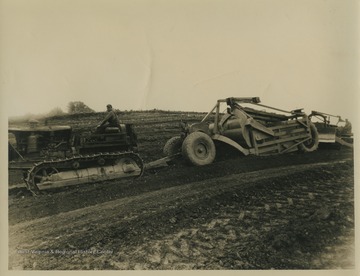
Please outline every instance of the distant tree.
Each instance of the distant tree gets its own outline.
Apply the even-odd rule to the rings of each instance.
[[[57,107],[53,109],[46,114],[47,117],[58,116],[64,115],[66,113],[59,107]]]
[[[68,107],[68,113],[70,114],[87,113],[91,113],[95,112],[94,110],[90,108],[82,102],[80,101],[76,101],[72,102],[69,102]]]

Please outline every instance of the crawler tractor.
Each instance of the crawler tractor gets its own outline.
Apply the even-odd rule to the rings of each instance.
[[[180,154],[190,163],[198,166],[210,164],[214,161],[217,149],[216,144],[220,143],[224,143],[229,145],[244,155],[255,155],[259,156],[281,154],[300,150],[306,152],[316,151],[318,144],[318,133],[315,126],[301,109],[291,111],[287,111],[267,106],[260,104],[260,99],[257,97],[247,98],[230,98],[218,100],[213,109],[203,118],[201,122],[190,125],[183,124],[182,127],[181,135],[170,139],[166,142],[163,150],[166,156],[174,156]],[[243,106],[248,104],[263,109],[270,109],[281,112],[280,114]],[[221,108],[225,103],[227,107],[225,114],[220,112]]]
[[[143,172],[144,166],[141,158],[135,153],[137,148],[137,138],[135,133],[131,124],[121,124],[120,127],[110,127],[106,128],[104,133],[88,132],[90,133],[75,133],[70,126],[44,126],[32,125],[20,128],[9,128],[9,170],[19,170],[23,171],[25,183],[28,189],[36,194],[40,190],[79,184],[119,178],[140,176]]]

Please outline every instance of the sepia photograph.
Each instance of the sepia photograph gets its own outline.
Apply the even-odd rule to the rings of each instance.
[[[164,271],[194,273],[303,273],[351,276],[358,274],[356,225],[359,220],[357,197],[358,185],[356,152],[359,127],[359,2],[354,0],[221,0],[0,0],[0,57],[1,181],[1,271],[7,274],[30,272],[78,272],[83,271],[152,273]]]

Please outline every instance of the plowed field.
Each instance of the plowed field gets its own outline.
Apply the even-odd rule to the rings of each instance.
[[[32,270],[80,270],[200,269],[319,269],[354,268],[354,188],[353,151],[348,149],[321,148],[315,152],[305,154],[299,153],[268,157],[244,157],[237,154],[219,155],[215,163],[201,167],[191,167],[179,160],[169,167],[147,172],[140,178],[99,183],[59,189],[34,197],[24,189],[16,188],[9,189],[9,269]],[[146,163],[162,156],[162,148],[167,139],[177,134],[179,120],[192,122],[201,118],[203,114],[194,113],[154,112],[125,112],[122,116],[123,121],[134,123],[139,140],[139,153]],[[75,131],[88,130],[102,118],[103,114],[53,118],[47,121],[51,124],[72,125]],[[20,181],[16,174],[10,174],[9,187]]]

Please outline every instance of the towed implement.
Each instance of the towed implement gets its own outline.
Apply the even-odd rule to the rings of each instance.
[[[224,143],[239,151],[244,155],[257,155],[257,156],[281,154],[300,150],[306,152],[310,152],[315,151],[318,147],[318,133],[316,128],[307,115],[300,109],[291,111],[287,111],[267,106],[260,104],[260,99],[257,97],[243,97],[241,98],[230,98],[218,100],[213,109],[203,118],[201,122],[190,125],[183,124],[180,136],[170,138],[166,143],[163,150],[166,156],[173,156],[181,154],[189,163],[199,166],[209,164],[213,162],[215,158],[217,148],[215,144]],[[245,104],[249,104],[258,108],[280,111],[281,113],[270,112],[244,106]],[[220,113],[221,107],[220,106],[226,104],[226,113]]]
[[[329,144],[335,145],[339,147],[344,146],[348,147],[353,148],[353,135],[350,122],[347,119],[343,120],[341,116],[337,116],[317,111],[312,111],[309,117],[316,127],[318,131],[319,135],[319,142],[322,144]],[[334,118],[338,119],[336,123],[330,123]]]
[[[135,133],[131,124],[120,124],[120,127],[107,127],[103,133],[89,132],[85,133],[74,133],[70,126],[44,126],[30,125],[29,127],[15,128],[9,128],[9,170],[22,170],[26,187],[35,194],[40,190],[48,189],[85,183],[102,181],[128,177],[134,177],[142,175],[144,169],[144,165],[142,160],[137,153],[137,138]]]

